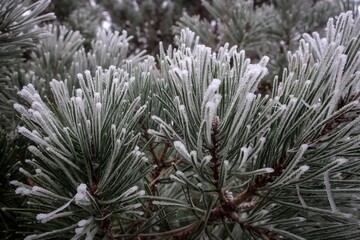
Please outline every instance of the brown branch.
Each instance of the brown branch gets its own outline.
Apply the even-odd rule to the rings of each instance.
[[[252,225],[245,222],[241,221],[238,215],[234,213],[228,216],[228,217],[235,222],[239,223],[243,228],[249,231],[256,233],[261,236],[265,236],[267,239],[272,240],[277,240],[278,238],[277,234],[267,229],[259,227],[256,227]]]
[[[276,177],[280,176],[285,168],[284,164],[287,158],[288,157],[284,156],[279,159],[279,160],[274,168],[274,172],[273,172],[269,174],[265,174],[257,176],[251,186],[247,189],[239,194],[234,198],[234,202],[237,206],[243,203],[253,196],[256,196],[257,194],[258,189],[263,187],[272,182],[276,179]]]
[[[151,141],[150,145],[149,150],[153,158],[155,163],[157,164],[159,161],[160,163],[160,161],[155,151],[155,147]],[[149,135],[147,126],[143,125],[142,124],[143,136],[144,137],[146,141],[150,141],[151,140],[151,136]]]
[[[156,166],[152,172],[151,175],[152,180],[149,185],[152,195],[157,195],[157,184],[160,178],[169,171],[171,170],[171,167],[170,167],[164,171],[162,170],[168,167],[167,163],[165,160],[165,158],[171,146],[170,142],[166,141],[162,143],[165,145],[163,146],[162,151],[159,157],[156,151],[157,145],[158,144],[154,145],[153,141],[149,143],[149,150],[154,162]],[[148,127],[144,124],[142,124],[143,136],[147,142],[151,141],[151,137],[148,132]],[[148,206],[151,211],[154,211],[154,206],[151,199],[149,202]]]
[[[158,177],[153,180],[149,185],[150,187],[158,182],[161,177],[172,170],[172,166],[169,167],[161,172]],[[181,159],[179,159],[173,164],[176,165],[181,162]]]
[[[160,161],[155,150],[156,147],[153,144],[153,142],[148,143],[150,144],[149,150],[151,155],[152,155],[153,160],[155,163],[157,167],[155,168],[151,174],[152,179],[157,179],[160,174],[159,165]],[[143,124],[141,127],[142,127],[143,132],[143,136],[147,142],[151,141],[151,138],[148,132],[148,127]],[[157,190],[155,182],[155,183],[150,185],[150,188],[152,195],[156,195],[156,190]],[[154,211],[154,206],[151,199],[150,201],[149,199],[148,208],[152,211]]]
[[[105,233],[107,237],[107,239],[112,240],[116,239],[114,237],[114,232],[113,234],[112,227],[111,218],[110,216],[108,217],[103,220],[101,225],[102,229]]]
[[[221,164],[221,157],[219,154],[220,141],[218,139],[220,121],[218,117],[213,118],[212,127],[211,140],[212,146],[209,150],[212,158],[211,160],[213,164],[212,169],[213,173],[213,177],[215,181],[215,186],[217,190],[220,195],[224,195],[222,193],[221,186],[219,186],[219,168]]]

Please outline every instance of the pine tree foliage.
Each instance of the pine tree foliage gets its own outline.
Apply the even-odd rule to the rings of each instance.
[[[46,101],[33,84],[28,84],[18,93],[24,102],[13,105],[23,120],[17,131],[32,143],[27,149],[33,154],[19,170],[30,182],[10,181],[16,188],[15,192],[27,198],[27,207],[1,209],[23,214],[27,219],[21,236],[28,240],[54,238],[77,239],[252,239],[325,239],[356,239],[360,235],[359,220],[357,214],[359,190],[358,160],[360,140],[359,133],[360,19],[348,12],[328,21],[323,39],[317,32],[303,35],[296,51],[287,54],[288,66],[281,75],[281,82],[275,77],[271,95],[258,94],[258,86],[268,73],[269,57],[264,56],[256,63],[245,56],[246,52],[228,44],[219,45],[216,50],[199,43],[199,37],[188,29],[182,29],[176,40],[178,47],[165,49],[161,44],[157,66],[153,58],[128,54],[127,34],[101,32],[87,54],[80,45],[80,40],[70,43],[71,34],[62,34],[65,28],[59,27],[50,44],[42,44],[36,60],[39,75],[54,78],[50,83],[52,98]],[[41,71],[41,62],[50,67]]]
[[[18,0],[12,1],[1,0],[1,16],[2,16],[0,28],[1,33],[0,38],[0,45],[1,53],[0,64],[7,64],[14,61],[16,58],[20,58],[25,50],[36,45],[35,44],[34,40],[46,34],[42,29],[36,27],[40,22],[54,18],[53,14],[39,15],[46,7],[49,3],[49,1],[40,1],[36,3],[30,4],[30,1],[22,1]]]
[[[25,207],[24,200],[25,199],[17,198],[12,186],[10,186],[9,181],[16,179],[20,181],[26,180],[23,176],[18,170],[21,165],[21,161],[23,160],[26,155],[26,138],[16,137],[15,138],[14,134],[10,134],[2,130],[1,129],[0,136],[0,173],[1,177],[0,184],[0,204],[1,208],[10,208]],[[9,211],[0,211],[0,221],[1,225],[0,229],[2,238],[5,239],[16,239],[16,232],[19,228],[18,227],[19,222],[16,219],[16,213]]]
[[[129,86],[129,75],[123,70],[110,68],[107,72],[99,69],[93,79],[88,71],[78,76],[81,88],[76,89],[74,97],[69,91],[66,83],[54,80],[50,83],[57,108],[55,113],[41,100],[31,84],[18,93],[31,105],[31,109],[26,109],[20,105],[14,105],[25,119],[27,127],[20,127],[19,132],[34,141],[35,145],[29,147],[29,151],[33,153],[36,158],[26,161],[37,170],[32,178],[35,185],[31,187],[15,181],[10,183],[18,186],[17,192],[23,195],[30,195],[28,204],[35,209],[42,208],[44,213],[37,214],[36,219],[44,223],[50,222],[48,228],[54,227],[54,223],[64,228],[37,235],[30,235],[26,239],[42,239],[49,236],[54,237],[66,236],[70,238],[79,239],[82,235],[93,236],[100,230],[98,227],[108,225],[110,230],[111,219],[116,216],[120,218],[131,217],[131,213],[138,215],[143,213],[135,210],[142,205],[134,201],[145,192],[137,190],[136,184],[150,170],[148,160],[136,145],[140,137],[139,133],[133,131],[146,107],[142,106],[136,111],[139,98],[132,102],[125,99]],[[72,225],[67,226],[68,221],[75,221]]]
[[[39,39],[49,34],[38,26],[43,22],[54,18],[54,13],[42,14],[45,8],[49,5],[50,1],[40,1],[33,3],[30,1],[21,1],[17,0],[11,1],[1,0],[0,3],[0,61],[1,65],[0,72],[0,174],[1,178],[0,185],[0,202],[1,208],[8,208],[24,206],[23,199],[18,198],[14,195],[13,188],[9,185],[9,180],[15,179],[23,181],[24,177],[17,171],[26,153],[27,142],[24,138],[17,136],[14,132],[17,123],[13,104],[20,100],[16,96],[16,92],[22,88],[25,84],[32,82],[37,86],[39,86],[37,78],[32,72],[28,72],[24,69],[18,70],[16,67],[22,64],[24,53],[34,48]],[[16,219],[16,214],[12,212],[8,212],[0,211],[0,235],[2,239],[15,239],[19,223]]]
[[[167,46],[173,42],[173,36],[171,27],[181,15],[182,11],[186,8],[191,13],[193,13],[201,11],[200,1],[174,0],[123,0],[119,1],[107,0],[96,0],[96,3],[105,9],[112,24],[112,28],[119,31],[126,29],[130,35],[134,36],[134,40],[131,45],[131,49],[139,51],[145,50],[152,55],[156,55],[158,52],[158,43],[161,41]]]
[[[18,1],[20,0],[11,1],[1,0],[0,3],[1,8],[0,35],[0,61],[1,65],[0,74],[0,110],[1,128],[5,128],[13,125],[8,120],[14,121],[13,109],[12,108],[15,93],[24,85],[15,85],[20,81],[13,81],[16,76],[11,76],[14,74],[20,74],[14,69],[16,65],[21,64],[22,58],[24,52],[35,47],[38,39],[47,36],[47,32],[37,26],[42,22],[53,19],[54,15],[50,13],[43,15],[40,14],[48,5],[50,1],[40,1],[32,4],[30,1]],[[28,76],[19,82],[30,81],[31,77]]]
[[[102,66],[107,69],[111,64],[119,67],[125,65],[128,60],[136,63],[142,60],[144,52],[141,52],[135,55],[129,53],[129,42],[132,38],[124,30],[121,34],[118,32],[111,32],[103,30],[98,32],[95,38],[91,42],[91,49],[87,52],[84,45],[85,40],[79,31],[74,31],[62,25],[50,25],[46,27],[53,36],[43,39],[40,43],[36,52],[32,53],[32,60],[30,68],[35,71],[36,76],[45,79],[69,80],[69,85],[73,86],[77,84],[76,74],[84,71],[89,70],[95,73],[97,66]]]
[[[204,7],[210,14],[213,20],[210,22],[206,19],[200,20],[199,16],[190,16],[185,13],[178,23],[178,27],[175,28],[175,32],[179,32],[184,28],[188,27],[197,34],[204,43],[212,48],[217,49],[222,46],[227,42],[231,43],[231,45],[236,45],[241,49],[245,49],[249,54],[257,51],[258,47],[262,42],[275,17],[274,13],[273,6],[264,5],[255,10],[253,1],[212,1],[214,2],[203,1],[202,3]]]
[[[46,79],[67,79],[70,68],[73,62],[73,57],[76,51],[81,47],[84,40],[79,32],[70,30],[63,26],[54,25],[50,24],[51,25],[46,26],[46,30],[51,33],[51,37],[45,38],[41,41],[38,45],[37,51],[32,54],[32,58],[33,60],[31,68],[34,70],[35,74],[41,78]]]
[[[268,81],[272,79],[274,75],[280,74],[287,64],[286,52],[290,50],[293,51],[297,49],[300,38],[302,33],[322,30],[329,18],[338,14],[341,10],[342,5],[341,1],[314,1],[278,0],[266,1],[270,4],[262,4],[256,5],[256,1],[242,1],[228,0],[224,1],[220,0],[209,1],[203,0],[202,3],[204,8],[211,14],[209,19],[200,19],[199,15],[191,16],[185,12],[174,28],[174,32],[178,33],[184,28],[189,28],[199,36],[201,42],[215,49],[219,48],[225,44],[236,45],[245,50],[250,58],[260,59],[264,55],[269,56],[271,60],[268,66],[271,74]]]
[[[96,35],[96,33],[100,25],[100,23],[103,17],[102,10],[104,9],[97,7],[97,8],[89,6],[85,6],[87,7],[83,7],[75,9],[70,15],[68,21],[69,28],[73,30],[79,31],[85,39],[86,39],[85,47],[87,50],[89,46],[86,45],[87,44],[89,45],[91,41]],[[64,24],[66,23],[65,21]]]

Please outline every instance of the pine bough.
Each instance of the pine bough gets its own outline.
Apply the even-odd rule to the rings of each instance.
[[[18,128],[19,132],[33,142],[29,149],[34,158],[26,160],[29,167],[18,169],[32,181],[28,184],[16,181],[10,182],[16,187],[16,193],[27,196],[28,208],[21,210],[28,219],[29,227],[25,239],[67,238],[72,239],[194,239],[355,239],[360,236],[359,218],[355,213],[359,207],[359,155],[360,25],[360,18],[354,19],[350,11],[328,21],[325,38],[320,38],[316,32],[311,36],[305,33],[296,52],[288,54],[289,66],[284,70],[281,83],[275,77],[271,96],[257,94],[257,86],[267,73],[268,57],[263,57],[259,63],[251,63],[244,53],[226,44],[215,53],[208,47],[198,44],[198,38],[189,30],[183,30],[177,39],[178,48],[160,49],[158,70],[153,58],[149,57],[137,64],[127,61],[120,68],[98,69],[92,72],[86,71],[69,80],[78,84],[73,88],[65,81],[52,80],[50,84],[53,97],[47,104],[30,83],[18,93],[27,104],[15,104],[15,109],[20,113],[24,124]]]

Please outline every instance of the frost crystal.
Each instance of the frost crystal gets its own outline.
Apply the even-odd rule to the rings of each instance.
[[[76,204],[81,205],[85,205],[83,206],[89,205],[91,204],[90,200],[87,196],[87,192],[86,188],[87,188],[86,184],[82,183],[77,187],[77,192],[75,196],[74,197]]]
[[[274,171],[274,169],[272,168],[267,167],[269,168],[264,168],[264,171],[267,173],[273,173]]]
[[[102,105],[99,101],[97,104],[96,102],[96,107],[97,111],[100,111],[102,106]]]
[[[301,174],[302,174],[309,170],[311,168],[309,166],[305,165],[301,166],[299,169],[301,170]]]
[[[208,100],[212,100],[215,94],[218,90],[221,83],[222,82],[218,79],[213,79],[213,80],[209,85],[205,93],[204,94],[203,100],[205,104]]]
[[[175,141],[174,144],[174,146],[178,152],[179,152],[181,156],[183,156],[186,160],[191,161],[189,152],[187,150],[184,144],[183,143],[179,141]]]
[[[76,96],[78,97],[82,97],[82,92],[83,94],[82,89],[76,89]]]
[[[92,218],[91,218],[87,220],[84,219],[79,221],[78,224],[79,227],[83,227],[88,224],[92,222]]]
[[[125,197],[126,197],[132,194],[138,190],[138,187],[136,186],[134,186],[132,187],[126,191],[122,194],[124,198]]]
[[[255,94],[251,93],[247,93],[246,95],[246,99],[249,101],[253,101],[256,96]]]
[[[82,106],[82,102],[83,104],[82,99],[81,97],[77,97],[76,96],[75,101],[78,106]]]
[[[341,165],[347,163],[348,161],[348,160],[344,158],[340,158],[334,161],[338,164],[336,165]]]
[[[24,238],[24,240],[31,240],[36,239],[38,235],[34,234],[33,235],[29,235]]]
[[[38,221],[41,221],[47,218],[47,214],[46,214],[41,213],[37,215],[36,218]]]
[[[16,194],[20,194],[22,196],[26,195],[30,195],[32,192],[31,190],[24,187],[18,187],[15,191]]]
[[[214,91],[218,90],[219,87],[221,83],[222,82],[218,79],[213,79],[213,80],[210,84],[208,88],[209,89],[213,90]]]
[[[77,187],[77,191],[80,192],[86,192],[87,187],[86,184],[82,183]]]

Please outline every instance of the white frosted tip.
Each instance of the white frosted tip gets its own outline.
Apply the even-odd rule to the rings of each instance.
[[[126,197],[132,194],[138,190],[138,186],[134,186],[128,189],[128,190],[123,193],[123,197]]]
[[[188,71],[187,70],[183,70],[180,72],[184,75],[188,75]]]
[[[299,168],[299,170],[300,168],[302,172],[304,172],[308,171],[310,167],[308,165],[304,165]]]
[[[77,192],[86,192],[87,187],[86,184],[82,183],[77,187]]]
[[[80,220],[78,223],[78,226],[81,227],[82,227],[88,224],[89,222],[89,220],[88,220],[82,219],[84,220]]]
[[[86,195],[86,193],[83,193],[79,192],[74,196],[75,200],[76,203],[81,205],[86,204],[88,204],[88,199]]]
[[[310,146],[307,144],[302,144],[300,148],[303,150],[305,150]]]
[[[31,194],[31,190],[28,189],[24,187],[18,187],[15,191],[16,195],[17,194],[23,195],[22,196]]]
[[[215,110],[216,108],[216,104],[214,102],[210,102],[210,101],[206,103],[206,107],[211,110]]]
[[[41,213],[39,214],[37,214],[36,219],[39,221],[41,221],[47,218],[49,216],[47,214]]]
[[[24,127],[19,127],[18,129],[19,133],[22,133],[27,132],[27,129]]]
[[[246,95],[246,99],[249,101],[253,101],[255,99],[256,95],[252,93],[247,93]]]
[[[32,191],[37,192],[41,190],[42,188],[37,186],[33,186],[32,189]]]
[[[267,173],[273,173],[274,171],[274,169],[272,168],[266,167],[268,168],[264,168],[264,171]]]
[[[184,105],[180,105],[179,108],[180,111],[184,111],[185,110],[185,106]]]
[[[76,96],[81,97],[83,92],[82,89],[78,88],[77,90],[76,88]]]
[[[80,227],[81,228],[76,228],[75,231],[76,234],[81,234],[83,232],[84,228]]]
[[[216,89],[218,89],[221,83],[221,80],[217,79],[212,79],[214,80],[210,83],[209,88]]]
[[[138,186],[134,186],[129,189],[133,192],[138,190]]]
[[[20,182],[16,180],[13,180],[9,182],[11,185],[18,186],[22,184]]]
[[[32,240],[38,236],[35,234],[31,235],[29,235],[24,238],[24,240]]]
[[[344,164],[348,162],[348,160],[344,158],[340,158],[336,160],[337,164],[341,165]]]
[[[265,209],[264,209],[260,211],[262,212],[261,213],[265,215],[269,213],[269,211]]]
[[[187,150],[185,145],[181,142],[180,141],[176,141],[172,144],[174,144],[174,146],[181,155],[188,160],[190,159],[190,156]]]
[[[21,104],[15,103],[14,103],[13,107],[16,109],[23,107]]]

